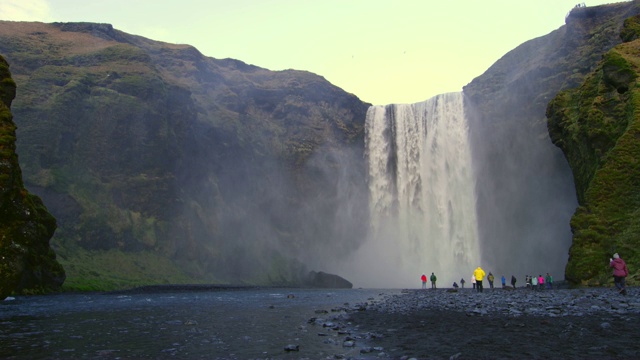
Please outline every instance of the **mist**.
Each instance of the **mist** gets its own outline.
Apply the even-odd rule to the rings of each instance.
[[[439,95],[420,104],[375,106],[369,109],[366,121],[365,160],[368,164],[369,220],[367,238],[338,270],[358,287],[381,288],[408,288],[420,286],[419,275],[436,273],[440,287],[448,287],[462,278],[469,284],[473,270],[478,266],[494,274],[498,286],[503,275],[509,284],[512,274],[523,284],[525,275],[552,274],[555,280],[562,280],[571,238],[569,222],[576,205],[571,173],[561,152],[551,144],[543,122],[518,117],[514,108],[513,116],[499,122],[488,120],[460,93]]]
[[[500,111],[503,116],[480,115],[468,101],[466,105],[470,128],[470,141],[476,178],[477,209],[482,256],[488,270],[492,270],[496,276],[503,275],[508,278],[514,274],[521,284],[526,275],[552,274],[555,280],[563,279],[572,237],[570,227],[570,219],[577,205],[572,173],[561,151],[551,143],[544,120],[533,116],[521,116],[522,110],[520,106],[504,102]]]

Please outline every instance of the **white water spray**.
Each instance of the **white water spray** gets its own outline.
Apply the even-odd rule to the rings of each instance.
[[[473,174],[468,139],[468,126],[465,118],[462,93],[450,93],[437,96],[421,103],[402,105],[372,106],[367,112],[365,145],[369,169],[370,233],[368,239],[356,253],[352,263],[357,269],[350,272],[356,287],[419,287],[421,274],[430,275],[433,271],[437,276],[440,287],[450,287],[453,281],[459,281],[462,277],[470,285],[469,276],[480,263]]]

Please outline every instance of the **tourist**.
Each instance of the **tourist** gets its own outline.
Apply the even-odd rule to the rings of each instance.
[[[454,280],[453,287],[453,288],[457,290],[459,286],[458,285]]]
[[[473,289],[476,289],[476,281],[475,276],[473,273],[472,276],[471,275]]]
[[[464,288],[465,280],[462,278],[461,277],[460,284],[461,282],[461,287]]]
[[[538,286],[539,290],[543,290],[544,288],[545,279],[544,278],[541,274],[539,274],[538,279]]]
[[[503,276],[502,274],[501,279],[502,288],[505,288],[506,286],[506,279],[504,275]]]
[[[434,289],[436,288],[436,284],[437,278],[433,272],[432,273],[430,277],[431,284],[431,288]]]
[[[512,275],[511,280],[511,284],[514,289],[516,288],[516,284],[517,280],[514,275]]]
[[[483,269],[479,266],[478,266],[474,272],[473,276],[475,280],[476,284],[476,288],[478,292],[483,292],[483,278],[485,277],[485,273]]]
[[[552,275],[549,274],[551,273],[547,273],[545,279],[546,284],[548,289],[552,289],[553,279]]]
[[[613,270],[614,284],[621,294],[625,295],[627,294],[625,286],[625,279],[628,274],[628,269],[623,259],[619,257],[619,253],[615,253],[610,260],[610,266]]]
[[[494,280],[494,275],[490,272],[487,278],[490,286],[490,289],[493,289],[494,288],[493,284]]]
[[[531,287],[534,291],[537,290],[538,286],[538,278],[534,276],[530,276]]]
[[[421,278],[422,284],[422,289],[426,289],[427,278],[425,274],[422,274]]]
[[[532,286],[531,277],[530,275],[526,275],[525,278],[526,287],[529,288],[533,287]]]

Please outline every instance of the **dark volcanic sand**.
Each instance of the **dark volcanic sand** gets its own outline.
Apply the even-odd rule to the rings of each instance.
[[[485,289],[482,294],[466,289],[453,293],[446,290],[410,290],[401,295],[392,296],[381,302],[368,305],[366,310],[351,312],[351,323],[355,328],[356,342],[363,352],[354,358],[433,359],[640,359],[640,302],[637,298],[639,289],[630,288],[627,296],[620,295],[612,288],[592,289],[566,289],[535,292],[525,289],[510,290],[496,289]]]

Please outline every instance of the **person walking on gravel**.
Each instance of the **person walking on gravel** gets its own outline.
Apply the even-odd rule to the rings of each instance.
[[[610,260],[610,266],[613,270],[614,284],[621,294],[625,295],[627,294],[625,286],[625,279],[628,275],[628,269],[623,259],[619,257],[619,253],[615,253]]]
[[[422,284],[422,289],[426,289],[427,278],[425,274],[422,274],[421,278]]]
[[[431,284],[431,288],[433,289],[436,289],[436,284],[437,278],[433,272],[432,273],[430,277]]]

